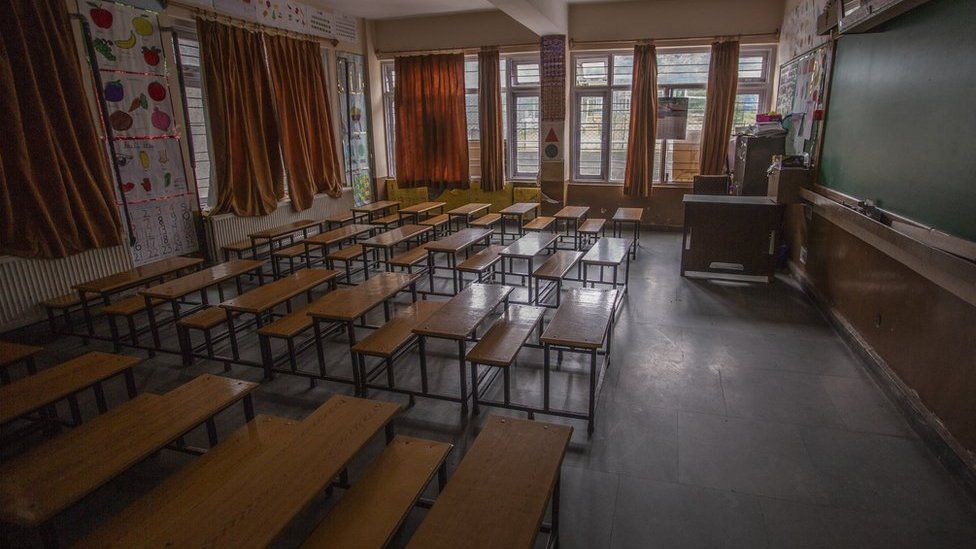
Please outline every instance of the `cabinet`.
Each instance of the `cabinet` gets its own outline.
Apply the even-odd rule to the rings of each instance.
[[[735,147],[733,177],[733,194],[751,196],[767,196],[767,170],[772,162],[773,155],[784,155],[785,137],[762,137],[741,135],[735,138]]]

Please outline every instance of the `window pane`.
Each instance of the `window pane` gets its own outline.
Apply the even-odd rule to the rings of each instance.
[[[665,161],[665,170],[668,182],[681,181],[690,181],[699,171],[700,147],[701,134],[704,116],[706,92],[705,88],[679,88],[671,90],[671,97],[689,97],[687,131],[685,140],[670,140],[667,144],[667,155]]]
[[[478,93],[465,93],[465,101],[467,125],[467,137],[469,141],[480,139],[478,105]]]
[[[539,163],[539,120],[540,98],[536,96],[516,96],[515,101],[515,164],[515,173],[521,175],[533,175],[538,173]]]
[[[764,71],[765,57],[761,55],[751,55],[747,56],[741,56],[739,60],[738,75],[738,79],[761,80],[764,76]]]
[[[616,90],[612,92],[609,173],[609,181],[622,181],[624,177],[629,133],[631,90]]]
[[[603,86],[607,85],[609,76],[609,57],[576,57],[576,86]]]
[[[464,72],[465,88],[469,90],[477,90],[478,84],[478,62],[477,58],[466,58],[464,62]]]
[[[630,86],[632,82],[633,70],[633,54],[626,55],[613,55],[613,85],[618,86],[623,85]]]
[[[540,70],[538,62],[516,62],[514,68],[515,72],[513,85],[540,85]]]
[[[176,37],[179,48],[184,88],[184,98],[188,117],[189,137],[193,152],[193,164],[200,209],[208,208],[211,180],[211,167],[205,109],[202,86],[200,80],[200,69],[199,46],[198,41],[181,34]]]
[[[658,81],[659,85],[676,84],[707,84],[708,71],[710,56],[710,52],[693,52],[691,53],[661,53],[657,54],[658,70]]]
[[[604,114],[604,97],[600,95],[585,95],[579,97],[579,125],[577,137],[579,147],[578,166],[579,175],[585,177],[600,177],[602,173]]]
[[[760,93],[738,93],[736,97],[733,119],[733,133],[737,127],[752,125],[756,123],[756,115],[758,114],[760,102]]]

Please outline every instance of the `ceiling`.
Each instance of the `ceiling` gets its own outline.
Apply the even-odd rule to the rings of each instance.
[[[331,9],[340,13],[370,19],[383,19],[438,14],[489,10],[498,9],[488,0],[306,0],[308,3]],[[567,0],[569,4],[577,3],[607,1],[611,0]]]

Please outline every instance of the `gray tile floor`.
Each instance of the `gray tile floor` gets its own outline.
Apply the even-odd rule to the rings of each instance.
[[[976,547],[976,505],[910,429],[846,346],[798,289],[781,280],[769,285],[683,280],[678,274],[680,234],[646,233],[631,273],[631,287],[616,324],[612,361],[598,400],[596,433],[588,439],[584,422],[555,419],[576,429],[563,471],[563,547],[631,547],[860,547]],[[141,463],[56,519],[66,541],[75,540],[193,458],[169,451]],[[456,404],[419,398],[396,422],[398,432],[456,443],[449,463],[453,469],[476,434],[485,414],[518,414],[490,408],[463,423]],[[349,386],[323,383],[312,389],[305,379],[281,375],[257,389],[256,411],[301,419],[334,393],[351,393]],[[220,363],[199,362],[186,370],[175,355],[161,354],[136,368],[140,391],[164,392],[202,372],[223,373]],[[583,362],[568,359],[553,381],[554,404],[582,409],[587,399]],[[515,369],[513,399],[531,402],[541,398],[540,351],[524,350]],[[39,329],[16,336],[48,345],[42,364],[53,363],[105,344],[82,345],[77,338],[50,339]],[[457,380],[453,345],[432,343],[432,386],[455,392]],[[335,501],[323,497],[298,518],[277,546],[295,546]],[[341,373],[349,358],[342,336],[335,336],[327,344],[329,364]],[[396,366],[398,384],[417,383],[416,358],[411,356]],[[244,416],[235,408],[218,416],[219,429],[225,434],[241,425]],[[377,439],[353,465],[353,478],[383,446]],[[12,547],[36,542],[29,532],[10,530],[5,541]],[[231,376],[259,381],[259,370],[234,366]],[[404,531],[404,540],[424,516],[420,509],[413,512]],[[372,397],[407,403],[407,398],[374,391]],[[301,363],[313,367],[313,352],[304,354]],[[202,445],[206,435],[195,431],[190,439]],[[82,403],[90,415],[95,404],[88,401]],[[257,357],[253,342],[244,351]]]

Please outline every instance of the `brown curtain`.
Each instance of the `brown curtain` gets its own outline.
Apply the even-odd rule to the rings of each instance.
[[[399,187],[469,188],[468,152],[464,89],[464,59],[462,54],[441,54],[435,55],[397,57],[395,61],[396,164]]]
[[[291,200],[294,209],[299,212],[310,207],[315,194],[324,192],[334,197],[342,196],[342,171],[337,150],[320,47],[314,42],[266,34],[264,37],[270,73],[281,132],[281,141]]]
[[[637,44],[634,51],[634,69],[632,87],[630,121],[627,156],[624,180],[624,193],[630,196],[649,197],[652,192],[658,105],[656,50],[654,44]]]
[[[87,250],[121,244],[121,220],[115,201],[113,183],[105,146],[98,136],[97,127],[88,105],[69,18],[63,0],[14,0],[8,3],[0,20],[0,120],[4,121],[0,135],[0,253],[25,257],[57,258]]]
[[[198,18],[197,23],[207,98],[215,182],[217,189],[217,203],[212,213],[233,213],[240,216],[256,216],[265,215],[275,210],[278,202],[284,195],[282,166],[279,148],[279,137],[272,100],[272,93],[264,61],[264,52],[260,35],[244,29]]]
[[[700,175],[723,175],[726,171],[726,161],[729,140],[731,136],[738,74],[739,42],[735,40],[716,42],[712,44],[701,145]]]
[[[495,47],[482,49],[479,53],[478,61],[479,73],[478,101],[479,115],[480,143],[481,187],[483,191],[496,191],[504,187],[503,144],[502,132],[499,49]]]

